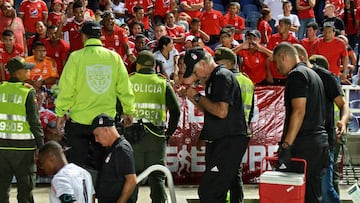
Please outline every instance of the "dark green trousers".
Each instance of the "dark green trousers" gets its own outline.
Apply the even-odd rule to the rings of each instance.
[[[162,137],[158,137],[147,132],[143,139],[138,143],[133,145],[135,164],[136,171],[137,175],[142,172],[150,166],[156,164],[165,165],[165,160],[166,140]],[[153,203],[165,203],[167,198],[165,190],[165,176],[162,172],[156,171],[149,175],[148,180],[149,185],[151,189],[150,197],[151,197]],[[136,188],[132,198],[133,202],[137,201],[138,188]]]
[[[34,162],[34,150],[30,151],[4,150],[0,150],[0,203],[9,203],[9,195],[12,179],[14,175],[16,177],[17,185],[17,195],[18,203],[34,203],[32,191],[35,186],[36,174],[36,166]]]

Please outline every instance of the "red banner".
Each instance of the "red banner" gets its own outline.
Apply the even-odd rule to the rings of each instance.
[[[254,116],[251,123],[251,127],[253,135],[251,139],[247,150],[243,158],[243,181],[246,183],[253,183],[257,182],[257,178],[260,174],[260,165],[261,161],[264,156],[272,156],[277,150],[277,144],[281,137],[285,115],[284,98],[284,87],[276,86],[255,87],[255,103]],[[205,146],[203,145],[200,152],[196,148],[196,142],[202,128],[203,122],[203,113],[197,110],[193,104],[188,99],[179,98],[182,113],[177,130],[169,142],[167,149],[167,165],[172,173],[176,184],[196,184],[198,183],[202,173],[205,169]]]

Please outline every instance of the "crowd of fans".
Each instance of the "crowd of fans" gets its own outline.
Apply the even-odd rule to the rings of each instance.
[[[360,3],[356,0],[332,0],[324,2],[319,2],[303,0],[290,1],[276,0],[259,2],[197,0],[179,0],[158,1],[144,0],[140,1],[128,0],[107,0],[91,1],[89,6],[87,0],[54,0],[50,1],[36,0],[23,0],[19,5],[10,0],[4,0],[1,4],[0,27],[2,38],[0,45],[0,81],[7,81],[10,76],[5,67],[8,60],[15,56],[25,57],[27,61],[37,64],[31,72],[29,82],[40,92],[45,92],[47,98],[42,106],[50,109],[54,109],[51,87],[54,90],[68,56],[72,52],[82,48],[83,44],[79,30],[85,21],[99,21],[103,27],[101,40],[104,46],[118,53],[123,59],[130,75],[135,70],[134,63],[139,52],[147,49],[154,52],[156,60],[156,70],[175,82],[180,84],[178,61],[180,56],[188,49],[199,45],[213,55],[217,47],[229,47],[237,54],[239,70],[247,75],[255,85],[284,85],[286,78],[278,73],[272,60],[272,49],[279,43],[284,41],[292,43],[302,44],[306,48],[308,55],[319,54],[325,56],[330,64],[329,70],[334,73],[343,84],[350,84],[353,76],[357,74],[357,56],[356,49],[360,31],[359,25],[360,19]],[[244,16],[245,8],[250,4],[256,6],[256,27],[249,21],[250,13]]]

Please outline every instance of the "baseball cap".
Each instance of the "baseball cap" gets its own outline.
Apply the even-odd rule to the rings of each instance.
[[[279,23],[282,22],[286,24],[291,26],[291,20],[288,18],[281,18],[279,21]]]
[[[93,119],[91,127],[93,131],[94,130],[99,127],[108,127],[115,126],[115,122],[114,118],[106,114],[103,113],[97,116]]]
[[[309,59],[310,63],[313,64],[319,65],[319,66],[324,68],[327,69],[329,68],[329,64],[327,59],[324,56],[320,55],[312,55]]]
[[[184,62],[186,66],[186,68],[185,72],[183,76],[183,78],[187,78],[188,77],[192,74],[195,64],[197,63],[205,57],[205,52],[203,48],[199,47],[195,47],[195,48],[188,49],[185,54]]]
[[[215,54],[214,58],[215,62],[221,60],[229,60],[234,64],[236,64],[236,56],[234,52],[230,49],[225,47],[220,47],[215,50]]]
[[[83,33],[88,36],[93,37],[100,37],[102,35],[101,30],[101,25],[98,23],[94,21],[88,21],[84,23],[80,30]]]
[[[259,31],[257,30],[248,30],[245,35],[248,36],[248,35],[252,35],[258,38],[261,38],[261,35]]]
[[[11,73],[13,73],[17,71],[18,70],[23,69],[27,69],[29,70],[31,69],[36,65],[32,63],[27,63],[24,58],[20,57],[14,57],[10,59],[6,65],[6,69]]]
[[[192,42],[195,37],[196,36],[190,35],[186,37],[185,42],[190,41]]]
[[[147,50],[144,50],[139,53],[137,58],[136,63],[142,66],[153,67],[154,67],[155,63],[155,59],[153,54],[152,52]]]
[[[335,28],[334,22],[330,21],[326,21],[323,23],[323,27],[328,27]]]

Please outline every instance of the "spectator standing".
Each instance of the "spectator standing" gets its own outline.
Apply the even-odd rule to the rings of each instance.
[[[294,37],[298,36],[297,35],[298,29],[300,25],[300,23],[299,19],[297,15],[291,14],[292,7],[292,3],[289,1],[284,1],[283,4],[282,9],[283,7],[283,14],[280,14],[278,17],[278,19],[288,18],[289,19],[291,23],[290,30]],[[275,24],[275,25],[279,30],[278,25],[279,27],[279,22],[278,20]]]
[[[122,105],[124,114],[124,124],[127,126],[132,124],[132,116],[135,110],[133,105],[134,101],[134,96],[128,78],[128,74],[120,56],[118,54],[103,47],[99,39],[101,36],[101,27],[97,22],[90,21],[85,23],[81,30],[84,48],[71,54],[68,59],[59,82],[59,93],[57,98],[55,111],[58,117],[57,126],[59,130],[64,126],[65,120],[65,114],[70,110],[69,119],[65,126],[65,135],[67,138],[69,150],[67,150],[67,156],[69,161],[75,163],[80,166],[91,166],[98,170],[101,166],[101,161],[103,157],[103,149],[98,145],[94,145],[94,137],[92,132],[90,126],[94,118],[102,112],[115,117],[116,105],[116,99],[119,99]],[[91,163],[88,158],[89,145],[94,146],[94,152],[95,162]]]
[[[293,171],[301,172],[305,169],[301,166],[291,163],[290,159],[293,157],[305,159],[307,163],[306,172],[306,181],[305,202],[318,203],[322,202],[321,195],[321,179],[322,171],[329,166],[328,140],[328,136],[325,130],[324,123],[326,119],[325,98],[325,94],[324,87],[320,78],[313,70],[307,68],[305,64],[300,62],[299,56],[295,48],[290,44],[285,42],[276,46],[273,53],[274,60],[280,73],[288,77],[285,88],[285,104],[286,114],[283,135],[279,144],[279,149],[278,154],[280,167],[284,164],[286,167],[286,171]]]
[[[9,2],[3,2],[1,5],[1,9],[2,15],[0,15],[0,33],[3,33],[5,29],[11,30],[13,31],[15,38],[15,42],[19,44],[20,46],[24,48],[24,55],[27,55],[27,46],[25,34],[25,30],[22,19],[18,17],[16,17],[15,10]]]
[[[132,202],[128,200],[132,194],[136,185],[136,178],[134,160],[133,149],[127,140],[119,134],[115,126],[115,121],[113,117],[105,114],[100,114],[93,119],[91,127],[96,141],[104,147],[109,148],[104,160],[102,168],[97,179],[96,194],[99,203],[117,202],[121,203]]]
[[[131,60],[131,62],[135,61],[135,57],[130,49],[128,42],[128,37],[125,30],[115,24],[115,17],[113,13],[107,11],[103,13],[102,28],[102,36],[100,39],[102,42],[105,48],[107,48],[116,52],[124,59],[125,55]]]
[[[355,49],[355,46],[358,41],[358,31],[359,29],[357,24],[356,26],[356,18],[355,14],[356,14],[355,4],[353,0],[345,0],[345,8],[343,13],[340,17],[343,21],[344,23],[346,36],[352,49]]]
[[[320,40],[314,52],[315,54],[322,55],[328,60],[329,64],[329,71],[333,73],[338,77],[338,81],[344,81],[348,78],[347,77],[348,55],[347,50],[345,43],[336,37],[335,36],[335,27],[330,23],[325,23],[323,29],[323,36]],[[343,71],[341,74],[340,69],[340,64],[344,65],[343,66]]]
[[[47,23],[48,14],[48,10],[47,6],[45,2],[41,0],[25,0],[21,2],[19,10],[19,16],[23,21],[27,37],[27,38],[35,34],[36,30],[34,25],[39,21],[43,21],[45,25],[46,21]]]
[[[15,43],[15,36],[12,30],[5,30],[2,34],[2,39],[3,43],[0,44],[0,71],[1,81],[6,81],[10,79],[10,72],[5,68],[8,61],[12,58],[17,56],[24,57],[24,50],[22,46],[21,48],[21,44]]]
[[[212,45],[218,42],[221,29],[224,27],[224,23],[223,16],[221,12],[213,9],[213,4],[212,0],[205,0],[204,3],[204,10],[201,15],[200,19],[201,23],[201,28],[204,32],[210,36],[210,41],[209,39],[208,45]]]
[[[174,44],[172,39],[168,36],[162,36],[159,41],[158,46],[154,51],[154,58],[161,61],[161,62],[166,73],[166,77],[172,80],[174,72],[178,72],[178,68],[177,63],[178,65],[179,52],[174,48]]]
[[[198,140],[204,140],[206,143],[206,150],[205,154],[206,160],[205,172],[204,172],[200,182],[198,194],[201,202],[225,202],[226,193],[238,178],[238,170],[243,156],[247,148],[249,137],[247,137],[247,127],[244,110],[244,106],[241,100],[241,91],[238,83],[233,73],[222,65],[217,65],[214,61],[211,55],[207,53],[201,48],[197,47],[186,51],[184,60],[186,67],[183,83],[190,85],[197,80],[201,80],[206,83],[205,96],[199,93],[195,88],[189,87],[182,92],[193,103],[204,112],[204,124]]]
[[[185,36],[185,31],[183,27],[179,25],[176,25],[175,22],[174,14],[171,12],[167,12],[165,17],[167,34],[171,37],[174,43],[175,47],[176,50],[177,48],[177,51],[181,51],[183,46],[184,46]]]
[[[185,38],[187,38],[189,36],[195,36],[201,38],[202,41],[204,42],[208,42],[210,38],[208,34],[207,34],[202,30],[201,29],[201,23],[199,19],[197,18],[193,18],[195,19],[192,19],[190,28],[189,32],[185,33]]]
[[[167,31],[165,25],[159,24],[161,25],[156,25],[154,29],[154,38],[155,36],[154,40],[151,41],[147,43],[147,46],[152,50],[153,50],[158,46],[158,42],[161,37],[167,35]]]
[[[141,141],[133,145],[136,171],[137,175],[150,166],[156,164],[165,165],[166,144],[167,142],[175,131],[180,117],[180,109],[177,98],[173,89],[166,79],[161,76],[157,75],[154,69],[155,65],[155,60],[154,55],[149,51],[145,50],[139,53],[136,64],[136,73],[130,76],[130,79],[135,96],[135,105],[138,113],[134,116],[134,121],[142,120],[145,127],[145,135]],[[150,195],[152,202],[165,203],[167,198],[165,191],[165,175],[161,172],[155,171],[150,174],[148,179],[151,190]],[[155,87],[153,91],[143,92],[141,87],[144,87],[149,86]],[[132,197],[133,202],[137,201],[137,190]],[[169,112],[169,116],[167,120],[167,109]],[[166,129],[166,121],[168,120],[168,126]],[[144,114],[139,113],[144,111]]]
[[[268,49],[260,44],[260,32],[256,30],[246,31],[246,38],[245,42],[234,48],[233,51],[237,54],[242,57],[243,61],[242,62],[241,71],[245,73],[251,80],[254,84],[259,85],[263,85],[267,84],[266,80],[267,76],[266,65],[268,57],[272,57],[272,52]]]
[[[290,19],[286,18],[284,18],[279,20],[279,26],[278,33],[272,35],[269,40],[267,47],[269,50],[273,50],[277,44],[281,43],[282,42],[288,42],[292,44],[299,43],[298,39],[291,34],[290,31],[291,23]],[[274,63],[270,61],[269,65],[268,76],[268,82],[275,85],[285,85],[286,80],[286,76],[283,75],[278,72]]]
[[[318,28],[318,24],[315,22],[310,22],[306,27],[306,35],[307,37],[301,40],[301,42],[302,46],[306,49],[308,56],[309,56],[313,55],[320,39],[317,36]]]
[[[73,7],[73,13],[74,17],[69,19],[68,22],[64,14],[63,16],[57,32],[57,36],[60,38],[63,38],[69,43],[70,47],[70,52],[83,48],[83,45],[81,37],[80,29],[83,25],[85,21],[84,14],[84,8],[82,2],[78,0],[74,2]],[[62,35],[63,32],[63,37]]]
[[[240,44],[243,40],[242,35],[242,32],[245,28],[245,19],[238,15],[238,14],[240,10],[240,4],[237,2],[231,2],[230,4],[228,13],[224,16],[224,25],[233,25],[235,29],[235,34],[234,39],[238,41]]]
[[[46,175],[53,176],[51,181],[50,202],[51,203],[70,202],[74,202],[93,203],[93,196],[95,192],[91,176],[86,170],[72,163],[69,164],[64,154],[62,146],[58,143],[54,141],[48,141],[39,151],[39,160],[41,167],[45,172]]]
[[[337,16],[335,13],[335,7],[333,4],[327,3],[325,6],[324,10],[324,14],[325,18],[322,23],[323,29],[325,26],[326,25],[324,24],[333,26],[341,33],[339,34],[345,35],[345,27],[344,23],[342,19],[338,17]]]
[[[261,14],[258,20],[257,27],[261,35],[261,44],[266,45],[268,44],[269,39],[272,34],[272,29],[269,23],[269,20],[270,22],[272,16],[269,8],[263,8],[261,12]]]
[[[62,0],[54,0],[52,3],[52,8],[53,10],[49,13],[47,21],[47,26],[54,25],[59,26],[59,25],[61,22],[62,15],[63,9],[63,4]]]
[[[296,8],[298,12],[298,17],[300,21],[300,26],[298,32],[298,39],[301,40],[304,38],[306,33],[305,33],[308,23],[315,22],[315,14],[313,9],[315,5],[316,1],[317,0],[296,0]]]
[[[39,113],[36,101],[36,94],[34,89],[28,84],[23,82],[29,79],[29,70],[35,65],[26,63],[24,59],[20,57],[14,57],[8,61],[6,68],[10,71],[11,77],[9,81],[0,84],[0,93],[2,99],[0,101],[0,113],[5,116],[0,121],[6,125],[18,127],[8,127],[0,129],[1,134],[0,143],[1,150],[0,151],[1,170],[0,177],[0,202],[9,202],[9,193],[13,176],[15,175],[17,182],[18,197],[18,202],[34,202],[32,191],[35,186],[36,168],[34,161],[35,151],[43,146],[43,133],[39,117]],[[15,100],[12,98],[18,98]]]
[[[139,20],[143,23],[145,31],[149,31],[150,26],[149,17],[152,16],[153,12],[153,4],[151,0],[145,0],[141,1],[133,0],[126,0],[125,3],[125,7],[126,11],[130,18],[132,18],[134,17],[136,21],[140,21]],[[145,33],[146,35],[148,34],[146,33]]]
[[[33,85],[36,89],[40,89],[42,85],[45,85],[50,86],[56,83],[56,82],[59,77],[58,70],[57,72],[56,62],[51,58],[46,56],[46,48],[44,44],[38,41],[39,42],[34,43],[34,46],[33,51],[34,55],[25,58],[26,62],[33,63],[35,64],[35,66],[30,72],[30,77],[31,81],[28,82]]]
[[[125,23],[125,5],[124,0],[115,0],[111,1],[111,7],[113,14],[114,12],[115,17],[119,22],[120,26],[121,25]]]
[[[275,26],[275,22],[279,21],[278,16],[282,14],[283,13],[282,6],[282,0],[264,0],[263,3],[263,7],[269,8],[272,14],[272,16],[271,14],[272,20],[269,21],[272,28],[273,34],[277,33],[277,28]]]
[[[69,54],[70,48],[69,44],[64,40],[59,38],[56,33],[57,33],[58,27],[54,25],[52,25],[48,27],[47,32],[47,37],[48,37],[45,44],[46,50],[46,56],[50,57],[55,60],[57,69],[59,76],[61,76],[65,63]]]
[[[154,9],[153,13],[154,19],[154,24],[163,24],[165,23],[164,18],[165,20],[165,14],[169,11],[171,11],[171,2],[175,0],[168,0],[166,1],[154,1]]]
[[[183,11],[191,17],[191,19],[196,18],[200,18],[201,14],[201,10],[203,9],[204,5],[204,0],[180,0],[180,5]]]

